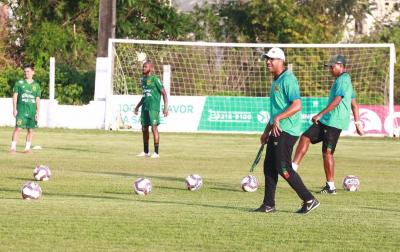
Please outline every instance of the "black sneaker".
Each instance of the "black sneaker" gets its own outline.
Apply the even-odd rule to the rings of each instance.
[[[258,212],[271,213],[276,211],[276,209],[277,208],[268,206],[262,205],[258,208],[253,210],[253,212]]]
[[[320,204],[318,200],[314,198],[308,202],[303,202],[301,208],[295,213],[306,214],[307,214],[319,206]]]
[[[328,194],[335,195],[336,193],[336,189],[330,189],[329,185],[327,184],[326,183],[325,187],[323,187],[321,191],[320,191],[317,193],[324,194]]]

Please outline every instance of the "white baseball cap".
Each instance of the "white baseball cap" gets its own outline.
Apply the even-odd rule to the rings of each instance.
[[[285,55],[282,49],[281,49],[277,47],[272,47],[268,52],[263,54],[262,57],[264,59],[270,58],[275,59],[280,59],[284,61],[285,61]]]

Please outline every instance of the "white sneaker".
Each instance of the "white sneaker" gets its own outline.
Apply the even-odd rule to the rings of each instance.
[[[158,158],[161,156],[159,154],[155,153],[154,152],[152,156],[151,154],[151,158]]]
[[[142,153],[140,153],[137,155],[135,156],[140,157],[150,157],[150,153],[140,152]]]

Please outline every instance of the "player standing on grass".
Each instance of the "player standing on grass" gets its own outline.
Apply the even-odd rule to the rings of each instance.
[[[352,86],[351,78],[346,69],[346,58],[342,55],[334,55],[325,66],[329,66],[331,74],[336,78],[332,85],[328,100],[328,104],[325,108],[312,118],[313,124],[301,137],[295,153],[292,165],[296,171],[297,167],[306,153],[310,143],[314,144],[322,141],[322,150],[324,167],[326,178],[326,184],[319,193],[336,194],[336,189],[334,183],[334,172],[335,164],[333,156],[341,131],[347,129],[350,121],[350,109],[352,109],[354,117],[357,132],[360,136],[364,134],[359,117],[358,105],[355,98],[355,93]]]
[[[16,82],[13,88],[13,114],[16,119],[16,125],[12,135],[12,141],[10,151],[11,155],[16,153],[16,149],[18,137],[21,129],[27,129],[26,141],[24,153],[28,154],[32,153],[31,148],[30,149],[33,136],[33,129],[37,127],[37,123],[39,119],[40,111],[40,103],[41,89],[39,84],[33,79],[34,73],[34,65],[24,65],[24,78]]]
[[[270,112],[271,118],[260,139],[262,144],[268,143],[264,163],[265,189],[264,199],[262,205],[253,211],[270,213],[276,211],[275,204],[275,193],[278,180],[278,174],[282,176],[296,192],[299,197],[303,200],[302,206],[296,213],[306,214],[318,207],[320,203],[314,197],[305,186],[300,177],[292,168],[291,157],[294,145],[300,134],[301,126],[300,119],[301,103],[299,87],[297,80],[294,74],[285,68],[284,64],[285,58],[284,52],[279,48],[271,48],[264,56],[268,69],[273,74],[273,79],[270,94]]]
[[[158,128],[159,123],[160,125],[160,100],[162,95],[164,103],[164,107],[163,114],[165,117],[168,116],[168,102],[167,95],[162,83],[158,77],[153,74],[154,67],[151,61],[146,61],[143,65],[143,76],[141,79],[141,85],[143,92],[143,96],[142,98],[135,108],[135,114],[137,115],[140,107],[142,106],[141,115],[141,119],[143,138],[144,151],[136,156],[143,157],[150,157],[149,148],[149,126],[151,126],[153,134],[154,144],[154,154],[150,156],[153,158],[159,158],[159,144],[160,138]]]

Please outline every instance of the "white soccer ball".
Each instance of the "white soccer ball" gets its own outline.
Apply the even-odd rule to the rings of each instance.
[[[353,191],[358,191],[360,187],[360,181],[358,177],[353,175],[349,175],[345,177],[344,177],[342,185],[345,190],[348,191],[355,192]]]
[[[137,60],[139,63],[144,63],[146,61],[147,57],[146,53],[142,52],[136,52]]]
[[[29,181],[24,184],[21,189],[21,194],[23,199],[38,199],[40,198],[42,194],[42,190],[40,186],[36,183],[32,181]]]
[[[185,180],[187,189],[191,191],[195,191],[201,188],[203,184],[203,182],[201,176],[197,174],[192,174],[188,176],[187,176]]]
[[[152,188],[151,182],[149,179],[145,178],[138,178],[133,184],[134,192],[135,190],[136,194],[144,196],[149,194],[151,192]]]
[[[243,191],[248,192],[254,192],[258,189],[259,183],[256,177],[252,175],[249,175],[245,177],[241,180],[241,187]]]
[[[51,172],[49,168],[50,167],[48,167],[44,165],[38,165],[40,166],[36,166],[33,172],[33,174],[34,178],[38,181],[47,181],[49,180],[51,176]]]

